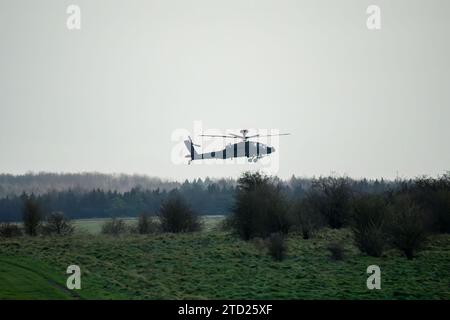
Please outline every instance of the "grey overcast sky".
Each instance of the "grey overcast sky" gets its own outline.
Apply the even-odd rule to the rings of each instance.
[[[284,178],[294,174],[302,176],[346,174],[352,177],[412,177],[422,174],[438,175],[450,169],[450,0],[369,0],[141,0],[70,0],[0,0],[0,172],[17,174],[29,171],[135,173],[178,179],[211,176],[234,176],[256,165],[175,165],[171,160],[171,152],[178,143],[171,140],[172,133],[180,127],[193,131],[193,122],[200,119],[204,129],[263,128],[291,132],[291,136],[280,138],[278,175]],[[366,28],[366,9],[371,3],[381,7],[381,30],[371,31]],[[81,30],[69,31],[66,26],[66,9],[71,3],[81,7]]]

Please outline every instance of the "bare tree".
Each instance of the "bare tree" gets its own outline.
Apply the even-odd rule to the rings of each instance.
[[[102,225],[102,234],[117,236],[118,236],[127,232],[127,225],[126,225],[124,220],[120,219],[114,218],[106,222]]]
[[[315,209],[309,200],[311,199],[307,197],[297,201],[291,206],[290,211],[295,228],[302,233],[303,239],[310,239],[315,232],[321,227],[323,226],[323,218],[319,212],[315,210]]]
[[[22,215],[24,227],[24,230],[27,235],[34,236],[38,235],[38,228],[40,227],[43,214],[42,215],[42,210],[39,204],[35,201],[31,199],[26,199],[24,205]]]
[[[140,214],[138,221],[137,230],[138,234],[148,234],[156,232],[158,228],[158,226],[156,222],[152,220],[152,219],[148,214],[144,213]]]
[[[65,216],[63,212],[53,212],[47,217],[46,221],[47,220],[44,226],[43,227],[44,233],[49,234],[65,235],[72,234],[74,230],[74,227],[70,220]]]
[[[201,228],[201,222],[199,216],[194,212],[189,204],[185,200],[178,192],[173,192],[169,196],[167,200],[163,202],[158,216],[160,221],[161,229],[164,232],[176,233],[185,232],[190,232],[199,231]]]
[[[388,237],[387,232],[388,216],[387,201],[382,195],[372,194],[356,197],[353,202],[353,212],[351,222],[351,226],[354,236],[356,246],[363,252],[371,256],[380,257],[387,246],[387,239]]]
[[[235,194],[235,204],[233,210],[233,214],[229,217],[231,227],[245,240],[249,240],[255,237],[260,237],[264,238],[268,237],[273,233],[279,233],[286,234],[291,226],[291,220],[288,213],[287,202],[281,191],[270,179],[270,177],[260,173],[244,172],[238,181],[238,187]]]
[[[22,231],[18,225],[12,223],[6,222],[4,223],[0,223],[0,237],[8,238],[21,236],[22,235]]]
[[[311,203],[315,206],[315,209],[321,213],[331,228],[336,229],[342,228],[347,222],[351,207],[352,191],[350,182],[350,179],[345,177],[322,177],[312,181],[312,189],[309,195]]]
[[[420,207],[413,202],[409,195],[398,195],[391,207],[392,223],[390,227],[390,231],[393,245],[405,254],[405,255],[409,260],[414,258],[417,252],[422,249],[428,238],[429,223],[426,212]]]

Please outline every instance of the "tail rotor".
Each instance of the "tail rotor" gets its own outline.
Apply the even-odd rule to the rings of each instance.
[[[194,147],[200,147],[200,145],[196,144],[194,144],[190,136],[188,136],[188,140],[185,140],[184,142],[186,147],[190,153],[189,155],[186,155],[186,158],[190,158],[189,162],[188,163],[190,164],[192,160],[197,159],[199,158],[199,154],[197,152]]]

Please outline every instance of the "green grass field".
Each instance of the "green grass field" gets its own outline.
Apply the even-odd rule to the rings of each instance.
[[[287,258],[281,262],[275,262],[254,242],[245,242],[228,233],[218,230],[217,225],[222,219],[209,217],[204,220],[206,229],[200,233],[186,234],[125,235],[117,238],[99,234],[103,220],[76,220],[77,233],[69,237],[26,237],[0,240],[0,299],[325,299],[450,299],[450,235],[435,235],[417,258],[410,261],[393,249],[380,258],[369,257],[360,253],[352,244],[351,233],[347,230],[323,230],[312,239],[306,240],[295,234],[289,235]],[[66,267],[72,264],[79,265],[82,271],[81,283],[82,289],[71,291],[66,288]],[[367,290],[366,285],[366,267],[373,264],[379,265],[381,269],[381,290]],[[328,243],[334,240],[346,242],[344,261],[332,261],[326,248]],[[126,222],[131,224],[136,222],[131,219]]]

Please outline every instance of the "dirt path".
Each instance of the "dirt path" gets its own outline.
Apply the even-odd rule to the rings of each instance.
[[[32,268],[13,262],[4,259],[0,259],[1,262],[17,268],[20,268],[27,271],[31,273],[33,273],[46,280],[49,285],[50,285],[59,291],[64,293],[74,299],[82,299],[75,290],[70,290],[66,287],[53,280],[48,278],[46,275],[41,272],[37,271]]]

